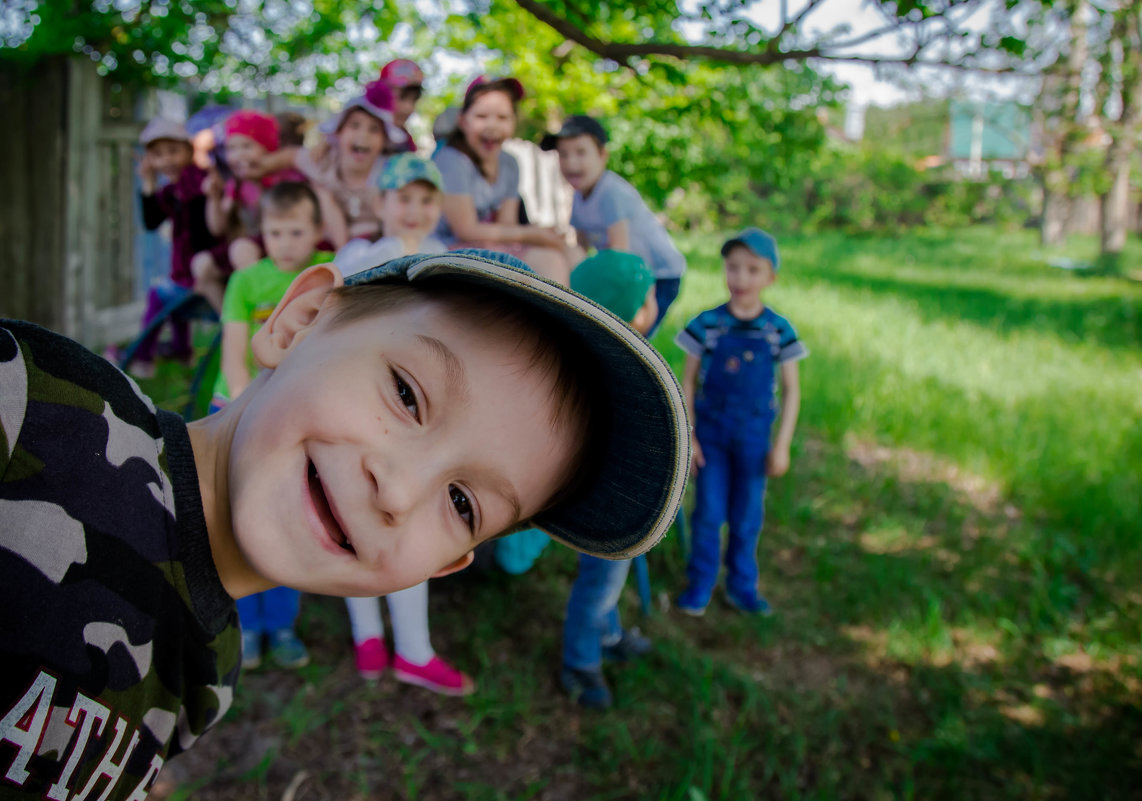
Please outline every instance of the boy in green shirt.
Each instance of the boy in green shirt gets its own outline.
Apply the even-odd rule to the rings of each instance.
[[[283,182],[272,187],[263,194],[261,201],[262,234],[267,256],[232,275],[226,288],[221,315],[223,326],[220,371],[216,381],[211,411],[219,409],[244,390],[257,371],[249,346],[250,339],[267,319],[297,274],[309,266],[333,261],[334,254],[316,249],[322,238],[322,218],[316,195],[308,185],[300,182]]]

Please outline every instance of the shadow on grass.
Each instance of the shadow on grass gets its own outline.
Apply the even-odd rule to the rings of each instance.
[[[365,685],[353,672],[343,605],[338,599],[306,598],[302,628],[316,663],[300,675],[260,672],[247,677],[230,720],[174,764],[193,758],[200,770],[182,770],[195,799],[281,798],[303,772],[298,799],[532,799],[536,801],[755,799],[1135,798],[1142,783],[1142,686],[1139,681],[1137,625],[1114,617],[1127,611],[1108,599],[1122,587],[1094,596],[1080,578],[1055,569],[1038,530],[998,495],[956,477],[937,478],[938,467],[908,455],[814,442],[802,448],[790,478],[773,484],[762,547],[763,585],[779,612],[771,619],[745,618],[716,603],[700,621],[663,609],[640,621],[632,587],[624,598],[624,617],[653,636],[657,650],[645,662],[608,668],[618,705],[607,714],[583,711],[563,697],[557,683],[562,613],[576,565],[573,553],[553,547],[527,575],[460,575],[432,583],[432,637],[438,651],[475,675],[481,690],[469,699],[445,699],[391,680]],[[651,552],[652,587],[662,608],[681,587],[683,556],[675,540]]]
[[[1114,350],[1136,350],[1142,342],[1142,293],[1127,290],[1125,283],[1121,297],[1076,297],[1069,299],[1048,299],[1013,295],[987,288],[931,283],[900,278],[866,274],[843,268],[807,271],[806,275],[817,275],[830,285],[867,291],[913,302],[920,308],[924,320],[969,321],[1003,333],[1027,331],[1058,338],[1071,343],[1090,343]]]

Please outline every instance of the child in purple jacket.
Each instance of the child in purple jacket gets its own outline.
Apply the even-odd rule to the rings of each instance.
[[[167,219],[171,220],[171,263],[169,275],[149,288],[142,324],[144,329],[156,318],[165,306],[190,292],[193,284],[190,262],[195,253],[212,247],[216,241],[206,225],[204,195],[202,189],[205,171],[193,163],[193,149],[189,135],[181,123],[155,117],[144,129],[139,139],[145,150],[137,171],[141,182],[140,194],[143,222],[147,230],[155,230]],[[142,378],[153,374],[153,363],[160,330],[156,329],[137,349],[131,367],[132,372]],[[189,321],[184,319],[171,319],[172,337],[170,352],[171,357],[187,360],[192,356]],[[158,186],[159,175],[167,179],[163,186]],[[108,355],[117,360],[119,353],[115,351]]]

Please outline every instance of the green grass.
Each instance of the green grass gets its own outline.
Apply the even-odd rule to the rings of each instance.
[[[683,544],[674,535],[649,556],[656,611],[641,621],[629,589],[623,615],[652,635],[658,647],[648,661],[609,672],[618,706],[604,715],[583,712],[563,699],[556,686],[561,615],[575,568],[573,553],[552,548],[526,576],[464,576],[433,582],[432,623],[436,648],[477,676],[481,691],[467,700],[439,699],[387,682],[365,687],[353,677],[343,610],[336,599],[306,599],[302,628],[318,664],[300,676],[253,676],[241,691],[229,726],[256,725],[276,737],[275,763],[245,779],[221,772],[194,792],[194,798],[279,797],[296,764],[310,764],[315,797],[430,799],[815,799],[1136,798],[1142,783],[1142,594],[1142,286],[1121,279],[1086,277],[1047,267],[1030,233],[983,229],[862,239],[831,235],[782,240],[783,272],[767,300],[792,320],[813,354],[802,365],[803,406],[791,474],[770,484],[761,554],[763,588],[778,612],[767,620],[747,619],[716,603],[700,621],[669,612],[669,601],[683,584]],[[672,334],[690,315],[723,299],[717,239],[683,240],[691,268],[656,344],[680,368]],[[1127,258],[1139,261],[1142,251],[1133,241]]]

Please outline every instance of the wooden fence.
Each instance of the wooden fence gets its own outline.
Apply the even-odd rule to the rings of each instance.
[[[6,120],[0,128],[0,169],[6,187],[0,197],[0,315],[27,319],[61,332],[93,347],[129,336],[137,328],[142,309],[140,271],[136,251],[134,148],[141,126],[133,117],[133,96],[98,75],[92,62],[61,57],[26,69],[8,64],[0,65],[0,106],[6,110]]]

